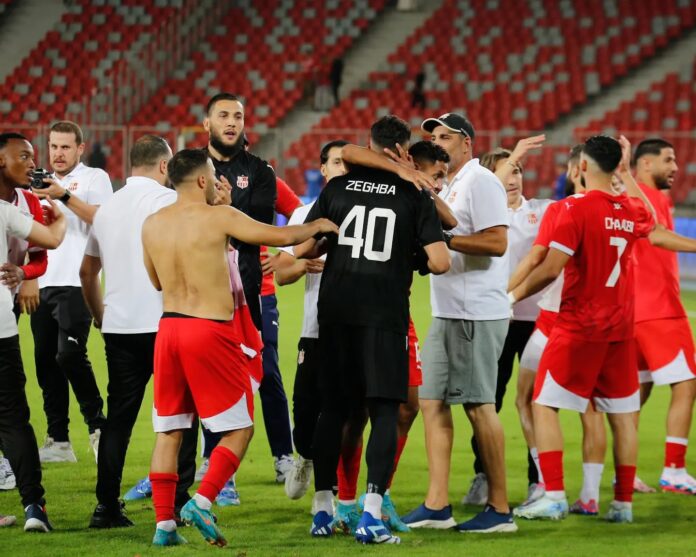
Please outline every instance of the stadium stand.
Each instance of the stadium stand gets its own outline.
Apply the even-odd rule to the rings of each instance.
[[[483,151],[500,142],[511,147],[526,130],[539,131],[623,75],[694,24],[696,7],[693,3],[674,0],[639,2],[593,0],[588,2],[539,0],[522,4],[513,0],[446,0],[441,8],[390,56],[388,67],[371,75],[364,89],[353,93],[316,125],[314,129],[365,129],[374,118],[388,112],[399,114],[417,128],[424,113],[431,115],[450,110],[464,110],[479,129],[499,130],[500,134],[478,138],[477,151]],[[312,131],[285,151],[286,177],[293,184],[303,184],[302,169],[313,166],[319,146],[325,137]],[[567,148],[545,149],[541,157],[530,157],[526,176],[529,186],[550,185],[554,180],[555,162],[564,159]],[[410,86],[421,67],[426,72],[426,110],[411,108]]]

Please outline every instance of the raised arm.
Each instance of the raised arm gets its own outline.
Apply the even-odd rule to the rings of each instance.
[[[630,197],[634,197],[640,199],[652,215],[656,223],[657,221],[657,215],[653,206],[647,197],[637,184],[633,176],[630,171],[631,145],[627,138],[621,134],[618,140],[621,146],[622,152],[622,158],[616,173],[626,188],[626,192]]]
[[[651,232],[648,238],[652,245],[666,249],[671,251],[691,253],[696,253],[696,239],[683,236],[676,233],[666,228],[662,225],[658,224],[655,229]]]
[[[396,174],[404,180],[413,183],[418,189],[425,188],[431,189],[435,188],[435,182],[430,176],[407,165],[392,160],[386,156],[369,149],[349,144],[342,148],[342,157],[345,162],[391,172]]]

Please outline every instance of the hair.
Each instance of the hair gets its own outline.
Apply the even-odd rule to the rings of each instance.
[[[409,125],[403,120],[393,115],[387,115],[376,121],[371,127],[371,139],[373,143],[380,147],[395,150],[397,144],[404,146],[410,140],[411,132]]]
[[[185,149],[176,153],[169,161],[167,167],[169,179],[174,187],[177,187],[196,170],[206,165],[209,157],[208,151],[204,149]]]
[[[584,143],[580,143],[573,146],[570,150],[568,156],[568,162],[574,164],[578,164],[584,147]]]
[[[433,164],[439,161],[446,163],[450,162],[449,154],[440,146],[428,140],[424,140],[415,143],[409,147],[408,153],[418,165],[425,163]]]
[[[50,132],[67,133],[71,133],[75,135],[77,145],[81,145],[84,141],[84,136],[82,130],[79,125],[74,122],[65,120],[63,121],[59,121],[53,124],[50,129]]]
[[[29,141],[25,136],[19,133],[15,132],[8,132],[0,134],[0,149],[4,148],[10,140],[14,140],[15,139],[20,140]]]
[[[322,165],[327,163],[331,149],[336,148],[341,148],[348,144],[348,142],[344,140],[334,140],[325,144],[322,148],[320,154],[320,164]]]
[[[510,158],[512,151],[501,147],[497,147],[491,151],[485,153],[480,157],[479,164],[492,172],[495,172],[498,162]],[[522,164],[518,162],[515,166],[521,171],[523,170]]]
[[[147,134],[139,138],[133,145],[130,151],[130,161],[131,167],[152,167],[159,163],[162,159],[167,158],[170,154],[170,149],[166,140],[159,136]]]
[[[235,101],[239,102],[243,105],[242,101],[237,95],[230,93],[226,92],[222,92],[217,94],[210,98],[206,106],[206,113],[209,115],[211,111],[214,107],[217,102],[226,100],[231,101]]]
[[[584,145],[582,153],[596,162],[599,167],[604,173],[609,174],[615,171],[621,161],[622,155],[621,147],[617,140],[611,137],[604,135],[596,135],[587,139]]]
[[[664,148],[673,148],[673,145],[667,141],[660,138],[649,138],[640,142],[636,148],[632,161],[632,165],[636,165],[637,161],[641,158],[648,155],[659,155]]]

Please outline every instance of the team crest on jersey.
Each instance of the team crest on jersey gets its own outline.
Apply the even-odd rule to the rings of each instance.
[[[298,365],[302,364],[304,361],[305,354],[304,350],[300,350],[298,354]]]
[[[72,192],[76,191],[78,188],[78,182],[71,182],[67,189]]]
[[[241,189],[243,189],[247,188],[249,184],[248,180],[248,176],[238,176],[237,179],[237,187]]]
[[[535,213],[530,213],[526,216],[528,217],[528,222],[530,225],[534,225],[537,224],[538,220],[537,214]]]
[[[619,203],[614,203],[614,209],[617,210],[622,209],[622,205]]]

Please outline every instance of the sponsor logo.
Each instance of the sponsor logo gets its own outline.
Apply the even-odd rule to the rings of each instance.
[[[536,213],[530,213],[527,215],[528,221],[528,222],[530,225],[534,225],[538,223],[538,218]]]
[[[614,208],[615,210],[619,210],[623,208],[623,206],[619,203],[614,203]]]
[[[247,188],[249,184],[248,177],[249,176],[238,176],[237,179],[237,187],[241,189],[243,189]]]
[[[300,350],[298,354],[298,362],[297,360],[298,365],[303,363],[305,358],[305,352],[304,350]]]
[[[78,182],[73,182],[71,183],[70,183],[67,189],[72,192],[76,191],[78,188]]]

